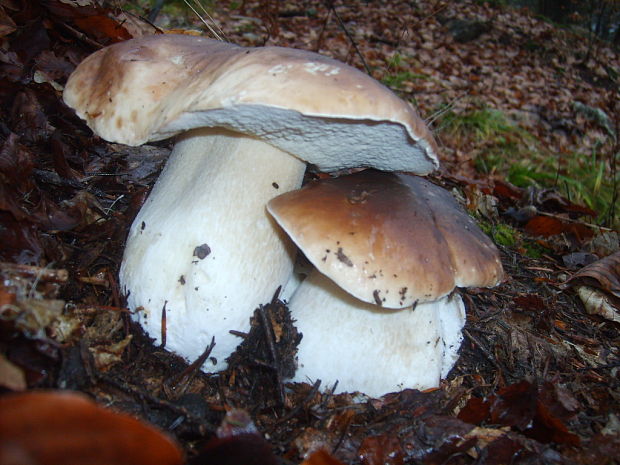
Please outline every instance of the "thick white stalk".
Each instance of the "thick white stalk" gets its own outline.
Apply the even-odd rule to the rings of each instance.
[[[300,186],[305,166],[303,162],[287,153],[258,140],[220,129],[197,129],[189,132],[179,139],[155,186],[131,227],[120,272],[121,287],[128,295],[128,306],[136,311],[135,318],[157,343],[161,343],[163,308],[166,314],[166,348],[190,360],[198,358],[214,336],[216,344],[209,361],[202,367],[207,371],[216,371],[225,368],[225,359],[240,342],[239,337],[229,334],[230,330],[247,331],[253,310],[271,299],[277,287],[285,284],[291,274],[295,248],[266,212],[266,204],[271,198]]]
[[[461,330],[465,321],[464,307],[461,298],[457,294],[411,308],[395,310],[383,308],[357,300],[324,275],[315,270],[301,284],[291,299],[289,308],[298,330],[304,335],[298,349],[298,369],[293,380],[305,382],[321,379],[323,388],[331,388],[337,380],[337,392],[360,391],[372,397],[407,388],[425,389],[435,387],[455,363],[462,338]]]

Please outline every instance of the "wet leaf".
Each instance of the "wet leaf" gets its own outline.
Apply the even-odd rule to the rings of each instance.
[[[526,232],[532,235],[546,237],[562,234],[571,234],[582,241],[592,236],[593,234],[592,230],[583,224],[568,222],[570,221],[564,221],[557,217],[538,215],[529,220],[524,227]]]
[[[181,465],[183,453],[173,441],[153,427],[123,413],[117,413],[99,406],[84,395],[66,391],[41,391],[0,396],[0,451],[3,463],[36,463],[40,465],[109,465],[113,463],[119,465]]]
[[[74,65],[64,58],[57,56],[52,50],[43,50],[35,59],[36,68],[45,75],[48,79],[53,80],[66,79],[74,69]]]
[[[4,9],[5,8],[0,7],[0,37],[3,37],[11,33],[16,30],[16,25],[14,21],[7,14]]]
[[[12,130],[20,136],[22,142],[36,143],[46,140],[52,132],[53,129],[35,93],[31,89],[26,89],[17,95],[13,104],[11,119],[12,119]]]
[[[30,222],[18,220],[10,213],[0,211],[0,222],[3,226],[0,230],[0,241],[3,246],[0,250],[0,259],[4,261],[10,261],[21,264],[38,265],[44,252],[44,248],[41,242],[38,228]],[[7,205],[3,200],[2,183],[0,186],[0,210],[11,208],[16,204]]]
[[[493,402],[490,409],[490,420],[494,423],[514,427],[519,430],[523,431],[529,427],[536,413],[537,391],[536,386],[526,381],[509,386],[499,391],[497,396]]]
[[[568,451],[567,456],[575,462],[584,465],[611,465],[617,463],[617,458],[620,457],[620,434],[609,435],[600,433],[593,436],[589,442],[581,449]]]
[[[101,41],[101,43],[106,44],[127,40],[132,38],[130,33],[114,19],[110,18],[106,15],[101,14],[92,16],[80,17],[74,19],[75,23],[81,30],[85,31],[94,36],[96,40]]]
[[[509,426],[518,431],[541,442],[548,443],[553,442],[557,443],[575,445],[579,445],[579,437],[569,431],[563,421],[573,418],[579,408],[579,404],[567,389],[550,382],[546,382],[540,385],[534,384],[527,381],[522,381],[499,390],[497,395],[487,399],[471,398],[459,414],[459,418],[477,424],[485,422]]]
[[[402,465],[404,462],[404,454],[399,439],[393,435],[370,436],[364,439],[358,451],[358,455],[360,460],[363,465]]]
[[[463,408],[459,411],[458,418],[464,422],[479,425],[489,417],[491,404],[490,400],[477,397],[471,397]]]
[[[525,295],[521,296],[514,297],[514,302],[521,310],[538,313],[544,311],[546,308],[545,302],[537,295]]]
[[[570,269],[577,269],[590,264],[599,259],[596,255],[585,252],[573,252],[562,257],[562,260],[565,266]]]
[[[311,454],[307,459],[305,459],[300,465],[344,465],[343,463],[336,459],[323,449],[321,449]]]
[[[239,409],[234,409],[227,412],[225,417],[217,430],[217,437],[210,439],[197,456],[190,461],[188,465],[276,465],[277,461],[269,444],[258,431],[248,413]]]

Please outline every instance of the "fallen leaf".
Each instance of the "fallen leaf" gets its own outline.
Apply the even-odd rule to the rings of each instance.
[[[306,459],[300,465],[344,465],[343,463],[333,457],[327,452],[323,448],[313,453]]]
[[[217,430],[217,436],[209,440],[197,456],[192,459],[188,465],[274,465],[278,463],[269,443],[263,437],[257,429],[248,413],[240,409],[234,409],[227,412],[225,417]]]
[[[573,417],[579,408],[579,404],[566,389],[551,382],[538,384],[523,381],[508,386],[498,391],[497,395],[485,400],[471,397],[459,414],[459,419],[477,424],[488,422],[511,427],[525,435],[544,443],[554,442],[564,444],[579,445],[579,436],[569,432],[564,422]]]
[[[10,34],[16,30],[16,25],[14,21],[6,14],[4,8],[0,7],[0,38]]]
[[[23,370],[8,360],[4,355],[0,353],[0,386],[1,386],[12,391],[24,391],[27,387],[26,378]]]
[[[363,465],[402,465],[404,462],[404,454],[399,439],[391,435],[382,435],[380,436],[374,436],[366,437],[362,442],[358,451],[358,455],[360,460]]]
[[[181,465],[183,453],[175,442],[153,427],[131,416],[101,407],[84,395],[68,391],[33,391],[24,393],[3,395],[0,399],[0,463],[24,463],[42,465],[153,465]]]
[[[491,403],[489,399],[475,397],[471,397],[465,405],[459,412],[457,417],[464,422],[479,425],[489,417]]]
[[[584,304],[587,312],[591,314],[597,314],[613,321],[620,321],[620,251],[619,251],[586,266],[573,275],[569,280],[569,284],[576,288],[579,296]]]
[[[620,299],[620,251],[599,260],[583,268],[573,275],[569,281],[572,285],[583,284],[597,288]]]
[[[526,224],[524,228],[526,232],[532,235],[547,237],[562,234],[573,234],[577,239],[582,240],[586,239],[592,236],[593,234],[592,230],[583,224],[564,221],[558,217],[554,217],[541,215],[537,215],[530,219]]]
[[[499,391],[496,399],[492,402],[490,410],[490,418],[493,423],[514,427],[519,430],[523,431],[529,427],[536,413],[536,386],[526,381],[525,381],[508,386]]]
[[[586,286],[578,286],[577,291],[578,295],[582,301],[588,314],[597,315],[601,316],[609,320],[620,323],[620,310],[612,301],[610,296],[599,290]]]
[[[596,261],[600,258],[593,254],[585,252],[574,252],[566,255],[562,256],[562,260],[565,266],[570,269],[577,269],[586,266]]]
[[[108,371],[112,366],[122,360],[122,356],[127,346],[130,342],[133,336],[129,334],[126,338],[118,342],[90,347],[89,350],[93,356],[94,363],[97,369],[102,372]]]

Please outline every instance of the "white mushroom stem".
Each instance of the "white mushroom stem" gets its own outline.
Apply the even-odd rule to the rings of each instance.
[[[372,397],[407,388],[424,389],[438,386],[440,379],[446,376],[458,357],[457,353],[462,340],[461,330],[465,321],[464,305],[458,294],[441,298],[437,301],[399,310],[387,309],[363,302],[353,297],[324,275],[315,270],[299,287],[288,305],[298,330],[304,335],[298,348],[298,368],[293,381],[307,382],[321,379],[323,388],[331,387],[338,381],[337,392],[360,391]]]
[[[265,205],[271,198],[300,186],[305,168],[304,163],[289,154],[259,140],[223,130],[206,128],[190,131],[180,138],[155,186],[131,227],[120,272],[121,288],[128,294],[128,306],[136,311],[135,317],[150,336],[161,344],[163,308],[166,314],[166,347],[189,360],[194,360],[203,352],[214,335],[216,345],[211,355],[212,359],[203,368],[208,371],[217,371],[226,367],[225,360],[240,342],[239,337],[229,334],[230,330],[247,331],[253,309],[271,299],[277,287],[285,284],[291,273],[295,248],[267,214]]]

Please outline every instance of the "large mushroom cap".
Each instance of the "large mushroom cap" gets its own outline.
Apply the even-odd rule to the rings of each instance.
[[[438,166],[437,147],[427,127],[412,107],[375,80],[354,68],[332,59],[311,52],[277,47],[246,48],[205,38],[179,35],[156,35],[142,37],[107,47],[95,53],[82,62],[71,76],[65,88],[64,99],[95,132],[107,140],[132,145],[166,138],[196,127],[223,127],[258,137],[326,171],[331,171],[351,167],[369,166],[386,170],[400,170],[425,174]]]
[[[352,175],[312,182],[297,191],[290,192],[270,200],[268,210],[319,271],[326,275],[346,291],[360,300],[390,308],[403,308],[417,302],[434,301],[448,294],[456,287],[486,287],[496,285],[503,275],[498,249],[459,206],[450,193],[420,177],[367,170]]]

